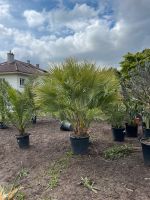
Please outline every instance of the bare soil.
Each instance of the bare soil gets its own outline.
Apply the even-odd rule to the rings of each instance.
[[[25,150],[19,149],[15,136],[17,133],[15,128],[11,127],[9,129],[1,130],[0,128],[0,184],[9,185],[15,182],[17,176],[22,169],[28,171],[27,176],[22,176],[17,183],[23,187],[22,191],[25,195],[24,199],[31,200],[109,200],[150,200],[150,167],[144,166],[141,146],[137,138],[126,138],[124,143],[121,144],[133,144],[135,151],[127,157],[116,160],[106,160],[103,155],[103,151],[109,147],[120,144],[121,143],[114,142],[112,138],[110,126],[104,123],[93,123],[91,129],[91,137],[92,143],[88,155],[78,156],[73,155],[70,159],[68,166],[64,169],[62,171],[59,178],[58,186],[53,189],[48,188],[48,184],[50,180],[48,173],[52,164],[66,155],[66,152],[70,152],[70,145],[69,136],[70,132],[60,131],[59,127],[60,127],[59,121],[52,119],[48,120],[38,120],[37,124],[34,125],[27,130],[30,134],[30,148]],[[81,180],[81,177],[87,177],[95,182],[95,186],[99,189],[97,193],[95,193],[79,184]]]

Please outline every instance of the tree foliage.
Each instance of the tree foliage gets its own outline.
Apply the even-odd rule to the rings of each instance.
[[[1,79],[0,80],[0,122],[5,123],[7,117],[6,114],[6,104],[7,92],[6,94],[7,88],[11,87],[9,85],[5,80]]]
[[[67,120],[73,124],[75,135],[86,135],[90,124],[92,120],[102,117],[102,110],[106,107],[112,102],[116,100],[118,92],[118,82],[116,78],[115,74],[113,70],[97,68],[95,65],[87,62],[80,62],[80,63],[73,59],[69,59],[61,65],[56,65],[51,67],[49,73],[44,77],[42,82],[36,90],[36,103],[42,107],[46,108],[49,112],[53,112],[58,114],[59,118]]]
[[[33,109],[31,105],[31,101],[29,96],[26,90],[22,92],[19,91],[11,87],[10,86],[7,90],[7,101],[6,99],[7,105],[6,109],[7,115],[9,119],[13,126],[14,125],[18,130],[20,135],[22,135],[26,134],[25,131],[28,124],[30,123]]]
[[[145,62],[149,62],[150,60],[150,49],[146,49],[141,52],[133,53],[127,53],[127,54],[123,56],[123,60],[124,61],[120,62],[121,69],[121,72],[124,77],[129,78],[129,73],[130,71],[135,69],[137,65],[141,64],[140,65],[141,67],[143,66]]]
[[[126,90],[127,90],[130,97],[134,102],[137,102],[139,107],[142,107],[143,113],[143,114],[146,118],[148,128],[149,126],[150,128],[149,118],[150,120],[150,62],[145,62],[145,64],[138,64],[135,69],[130,71],[129,74],[130,78],[126,83]]]

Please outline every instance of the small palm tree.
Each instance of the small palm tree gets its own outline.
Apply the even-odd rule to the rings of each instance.
[[[10,121],[18,130],[20,135],[26,135],[26,133],[25,131],[28,124],[30,123],[31,119],[32,112],[32,108],[30,104],[30,100],[28,95],[27,95],[26,91],[22,92],[20,92],[11,87],[10,86],[7,90],[7,107],[6,112],[7,110],[7,115]]]
[[[29,98],[30,102],[29,102],[32,109],[32,122],[35,123],[36,123],[36,120],[37,112],[39,109],[37,105],[36,106],[34,98],[35,96],[33,89],[38,83],[38,81],[37,76],[33,76],[29,78],[25,85],[24,92],[25,90],[26,96],[30,97]]]
[[[122,101],[118,102],[120,101],[116,102],[115,104],[112,104],[112,106],[106,110],[107,119],[110,124],[111,124],[112,128],[124,128],[125,124],[125,122],[126,108]]]
[[[61,65],[57,65],[52,67],[47,75],[43,79],[40,85],[36,89],[36,103],[50,112],[53,112],[58,115],[61,120],[66,120],[70,122],[73,126],[74,130],[74,136],[79,137],[87,136],[89,127],[91,123],[94,119],[98,119],[102,117],[103,111],[109,104],[117,98],[118,88],[118,82],[115,75],[114,71],[111,69],[102,69],[98,68],[93,64],[87,62],[83,62],[79,63],[73,59],[69,59]]]
[[[6,91],[9,86],[9,85],[5,80],[1,79],[0,80],[0,122],[2,126],[6,126],[5,125],[7,119],[5,118],[7,118],[6,111],[6,103],[5,99],[7,98],[7,94]]]

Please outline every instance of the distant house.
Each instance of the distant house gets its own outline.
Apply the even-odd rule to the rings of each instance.
[[[16,89],[22,91],[24,87],[24,85],[27,79],[32,75],[42,75],[48,71],[39,68],[39,64],[36,64],[36,66],[32,65],[29,60],[26,62],[24,62],[17,60],[14,59],[14,55],[12,52],[8,52],[10,53],[7,53],[7,61],[2,63],[0,63],[0,79],[4,79],[9,82],[10,85]]]

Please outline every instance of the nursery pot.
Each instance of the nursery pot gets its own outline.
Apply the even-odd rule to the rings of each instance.
[[[141,142],[142,150],[143,154],[144,162],[145,165],[149,165],[150,167],[150,139],[149,141],[147,140],[149,139],[143,138],[139,141]]]
[[[4,129],[9,128],[2,122],[0,122],[0,129]]]
[[[131,125],[127,123],[126,124],[126,133],[127,137],[137,137],[138,131],[138,126],[136,125]]]
[[[67,131],[73,131],[73,129],[72,125],[68,122],[62,122],[60,128],[60,130]]]
[[[112,128],[112,130],[114,141],[119,141],[120,142],[124,141],[125,133],[124,132],[124,128]]]
[[[32,119],[32,123],[35,124],[36,124],[37,117],[35,116],[33,116]]]
[[[29,146],[29,135],[31,134],[26,134],[28,135],[18,135],[16,136],[17,142],[19,146],[19,147],[23,149],[24,148],[28,148]]]
[[[144,132],[144,136],[146,137],[150,137],[150,129],[145,129]]]
[[[87,154],[88,149],[89,145],[89,136],[85,137],[80,137],[70,136],[71,146],[74,154]]]

